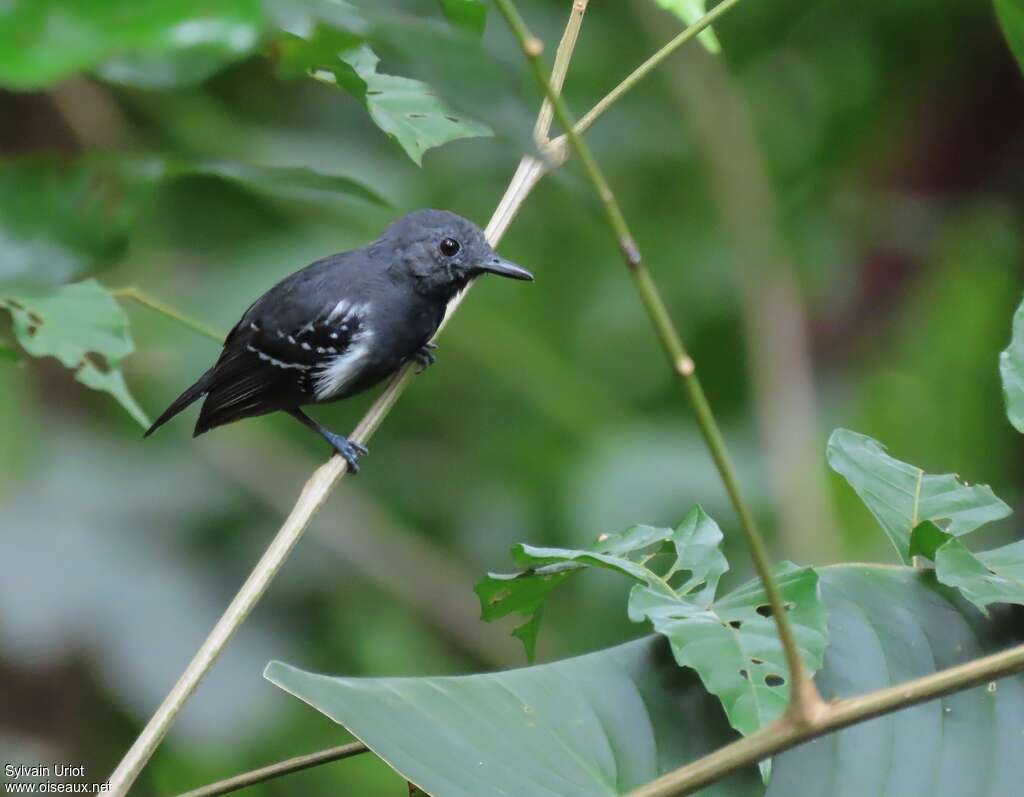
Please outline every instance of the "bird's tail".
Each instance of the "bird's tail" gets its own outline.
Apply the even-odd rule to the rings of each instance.
[[[176,399],[170,405],[150,427],[144,434],[144,437],[148,437],[160,427],[209,391],[213,378],[215,367],[210,369],[191,386],[187,389]]]

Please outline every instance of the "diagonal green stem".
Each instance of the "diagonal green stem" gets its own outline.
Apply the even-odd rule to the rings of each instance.
[[[564,101],[552,86],[541,58],[543,44],[529,30],[512,0],[494,0],[519,43],[537,81],[551,105],[573,151],[579,159],[602,204],[607,221],[617,240],[626,265],[671,366],[680,378],[694,409],[699,427],[740,521],[758,574],[763,584],[784,647],[790,677],[791,709],[797,717],[809,717],[822,702],[804,668],[778,587],[772,575],[766,547],[750,510],[740,492],[736,476],[719,428],[695,370],[695,364],[682,343],[659,291],[642,259],[641,254],[607,180],[581,134]]]
[[[176,310],[169,305],[134,286],[128,286],[110,290],[111,295],[117,298],[130,299],[144,306],[176,321],[198,333],[219,343],[223,342],[225,335],[211,327]]]

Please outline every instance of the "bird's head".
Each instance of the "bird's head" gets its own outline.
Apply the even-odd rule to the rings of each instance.
[[[391,246],[395,252],[394,265],[402,276],[408,275],[414,279],[418,291],[424,294],[453,295],[472,279],[484,273],[490,273],[514,279],[533,281],[531,273],[498,255],[488,243],[479,227],[469,220],[450,212],[438,210],[418,210],[392,224],[381,239],[381,243]]]

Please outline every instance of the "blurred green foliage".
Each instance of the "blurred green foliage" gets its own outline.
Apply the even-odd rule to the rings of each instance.
[[[83,4],[19,0],[0,11],[0,227],[0,282],[22,288],[96,278],[109,289],[133,284],[214,328],[227,330],[254,297],[286,274],[322,255],[363,244],[400,213],[421,206],[446,207],[485,223],[526,145],[537,97],[517,66],[514,43],[492,18],[480,40],[449,27],[434,1],[385,2],[353,14],[335,3],[101,3],[107,24],[82,26]],[[587,192],[570,167],[539,185],[508,232],[501,251],[536,272],[537,283],[519,292],[481,283],[441,340],[440,364],[416,381],[373,441],[363,474],[344,483],[246,627],[188,708],[140,782],[140,794],[164,795],[345,738],[341,731],[258,678],[264,660],[278,656],[317,670],[379,675],[465,672],[523,661],[501,632],[477,621],[472,583],[521,539],[576,549],[637,522],[671,526],[696,501],[723,524],[728,589],[749,575],[732,513]],[[808,467],[825,468],[824,430],[840,424],[863,431],[930,472],[958,468],[1018,507],[1024,459],[1002,411],[997,366],[1021,292],[1024,89],[990,5],[962,0],[870,4],[743,2],[716,26],[725,88],[745,108],[779,213],[776,231],[790,250],[809,336],[819,444]],[[0,584],[1,746],[25,758],[81,760],[97,778],[109,772],[235,591],[324,450],[285,419],[257,418],[191,442],[186,418],[143,443],[127,413],[51,359],[26,358],[4,313],[0,319],[0,557],[17,569]],[[773,534],[778,516],[752,372],[762,356],[739,285],[763,286],[766,272],[740,255],[718,191],[723,180],[674,85],[711,56],[697,48],[680,53],[621,101],[588,133],[690,345],[739,467],[742,484]],[[368,36],[385,74],[426,81],[452,106],[497,133],[428,150],[419,169],[379,130],[358,97],[281,70],[288,42],[311,42],[324,24],[355,45]],[[639,1],[591,5],[565,90],[574,111],[582,112],[679,28],[678,17]],[[136,350],[121,363],[128,386],[146,411],[159,410],[217,356],[216,344],[135,303],[126,306]],[[625,587],[610,573],[572,581],[547,609],[538,657],[546,660],[619,643],[637,633],[621,610]],[[813,539],[788,539],[782,555],[807,565],[858,558],[895,561],[873,518],[837,475],[825,497],[836,521]],[[368,756],[260,786],[252,794],[404,794],[405,785]],[[392,202],[388,209],[331,185],[288,188],[197,168],[141,183],[122,165],[165,162],[338,176]],[[551,55],[569,4],[536,0],[520,5]],[[317,411],[338,429],[352,426],[371,396]],[[998,543],[1017,537],[1012,520],[982,534]],[[700,103],[716,109],[723,97],[700,84]],[[203,21],[193,37],[181,35],[183,17]],[[431,565],[414,543],[436,552],[449,568]],[[412,51],[405,42],[467,42]],[[406,564],[402,586],[386,576]],[[371,548],[378,529],[390,547]]]

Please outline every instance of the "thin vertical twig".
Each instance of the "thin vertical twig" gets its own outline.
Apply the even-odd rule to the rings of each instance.
[[[790,685],[790,712],[801,718],[811,718],[824,705],[803,665],[778,587],[772,574],[767,550],[752,513],[743,498],[719,428],[697,375],[695,363],[685,349],[654,280],[642,260],[641,253],[611,188],[590,149],[582,137],[565,103],[548,78],[541,57],[543,43],[531,33],[512,0],[494,0],[516,38],[538,83],[553,107],[555,117],[565,131],[569,146],[579,159],[598,197],[627,267],[672,368],[681,380],[694,409],[699,427],[740,521],[757,571],[765,590],[786,655]]]

